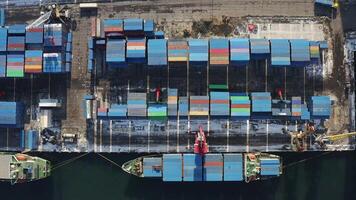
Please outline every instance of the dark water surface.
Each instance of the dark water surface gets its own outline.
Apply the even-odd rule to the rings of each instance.
[[[220,182],[212,183],[164,183],[160,180],[148,179],[140,179],[126,174],[118,168],[95,154],[89,154],[70,164],[55,170],[50,178],[40,181],[12,186],[6,183],[0,183],[0,200],[24,199],[37,200],[105,200],[138,199],[165,199],[169,200],[176,199],[195,199],[199,200],[212,199],[274,199],[289,200],[320,199],[327,200],[356,199],[356,152],[335,152],[327,154],[313,153],[294,154],[290,153],[280,154],[287,165],[303,159],[314,158],[307,161],[289,166],[280,178],[246,184],[237,182],[231,183]],[[79,154],[53,153],[55,154],[41,154],[41,156],[57,163],[76,156]],[[138,156],[137,154],[103,154],[119,164]]]

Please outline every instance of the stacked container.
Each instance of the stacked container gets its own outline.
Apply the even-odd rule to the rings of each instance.
[[[229,116],[230,114],[230,97],[229,92],[210,92],[210,115],[213,116]]]
[[[186,117],[188,116],[189,108],[188,97],[179,97],[179,109],[178,113],[180,117]]]
[[[308,108],[306,104],[302,104],[301,107],[301,119],[304,120],[310,120],[310,113]]]
[[[25,34],[25,30],[26,26],[25,24],[15,24],[8,27],[8,33],[11,34],[19,35],[23,35]]]
[[[145,61],[146,53],[146,39],[144,38],[129,38],[128,37],[127,42],[126,54],[128,62],[143,62]]]
[[[224,154],[224,181],[242,181],[243,179],[243,158],[242,154],[238,154],[234,153],[235,154]]]
[[[270,44],[269,40],[265,39],[250,39],[251,51],[251,53],[255,58],[264,57],[269,54],[270,54]]]
[[[246,64],[249,62],[250,58],[250,44],[249,39],[240,38],[236,38],[234,39],[230,39],[230,60],[232,64]]]
[[[211,39],[210,42],[210,65],[228,65],[229,63],[229,40],[227,39]]]
[[[272,39],[271,41],[270,39],[271,45],[271,64],[274,66],[286,66],[291,64],[290,53],[290,44],[288,40],[286,39]]]
[[[293,39],[295,40],[290,40],[291,50],[291,61],[294,62],[306,62],[310,61],[310,52],[309,43],[307,40],[301,39]]]
[[[187,42],[189,42],[189,61],[195,63],[203,63],[208,62],[209,56],[209,51],[208,53],[209,45],[208,40],[200,39],[191,39]]]
[[[127,116],[127,105],[112,104],[110,110],[109,108],[108,117],[113,118],[122,118]]]
[[[154,37],[155,25],[153,20],[145,20],[144,25],[144,29],[145,37],[146,35],[149,39],[150,38]]]
[[[12,55],[7,55],[7,67],[6,76],[9,77],[23,77],[24,75],[24,55],[22,54],[16,55],[10,54]]]
[[[204,158],[205,158],[203,168],[203,180],[206,181],[223,181],[223,165],[224,167],[223,159],[223,155],[221,154],[206,154]]]
[[[70,31],[67,36],[66,48],[65,53],[66,51],[66,57],[65,70],[66,72],[70,72],[71,71],[72,61],[72,34]]]
[[[33,130],[29,130],[29,132],[28,130],[26,134],[27,138],[26,136],[25,149],[28,150],[36,150],[38,148],[39,142],[39,135],[37,131]]]
[[[0,127],[9,128],[22,128],[24,125],[23,119],[24,113],[24,107],[22,103],[14,102],[0,102]]]
[[[155,31],[154,34],[154,38],[157,39],[164,39],[165,37],[164,32],[162,31]]]
[[[106,45],[106,62],[111,63],[116,63],[121,64],[125,62],[125,52],[126,40],[122,39],[108,39]]]
[[[88,37],[88,63],[87,70],[90,74],[92,72],[94,65],[94,41],[93,37]]]
[[[128,96],[127,105],[128,103],[128,116],[131,117],[146,117],[147,105],[147,98],[146,93],[129,93]]]
[[[40,27],[33,27],[26,30],[26,44],[30,44],[30,45],[34,44],[38,44],[42,45],[43,44],[43,40],[44,30],[43,26],[38,26]]]
[[[142,34],[144,30],[143,23],[143,19],[125,19],[124,22],[124,27],[125,35],[142,35]]]
[[[188,45],[187,41],[181,40],[169,40],[168,43],[168,61],[171,62],[187,62],[188,60]]]
[[[6,9],[2,8],[0,10],[0,27],[3,27],[5,24],[5,10]]]
[[[309,46],[310,44],[310,58],[313,59],[318,59],[320,58],[320,54],[319,45],[317,42],[310,41]]]
[[[148,117],[154,117],[152,118],[159,117],[167,117],[167,105],[163,104],[151,104],[150,106],[149,104],[148,111]]]
[[[300,117],[302,113],[301,102],[301,97],[292,97],[292,116],[295,117]]]
[[[7,42],[8,32],[7,28],[4,28],[0,27],[0,52],[6,52],[7,50]]]
[[[183,181],[202,181],[202,157],[200,154],[183,154]]]
[[[230,98],[231,104],[231,117],[248,117],[250,116],[251,108],[251,104],[249,96],[241,94],[231,94]]]
[[[14,51],[19,52],[17,51],[23,52],[25,49],[25,37],[23,36],[9,36],[8,39],[7,45],[8,43],[7,50],[9,51],[16,52]]]
[[[167,65],[167,40],[163,39],[152,39],[148,40],[148,65],[154,65],[158,66]]]
[[[42,59],[43,51],[41,50],[26,50],[25,53],[25,73],[41,73],[42,71],[42,65],[43,57]]]
[[[252,106],[252,112],[270,112],[272,111],[271,98],[271,94],[268,92],[253,92],[252,94],[251,92]]]
[[[168,90],[168,116],[177,116],[178,94],[178,89],[174,89],[170,88]]]
[[[6,75],[6,61],[7,63],[6,59],[6,55],[0,55],[0,77],[5,77]]]
[[[274,159],[271,158],[267,159],[262,159],[260,160],[261,170],[261,176],[279,176],[280,174],[280,163],[279,159]]]
[[[328,49],[329,45],[328,47],[328,42],[326,41],[318,41],[318,42],[320,49]]]
[[[63,59],[63,55],[60,53],[43,53],[43,72],[46,73],[60,73],[66,71],[64,70]]]
[[[106,36],[117,35],[122,35],[124,30],[124,25],[123,20],[119,19],[104,19],[103,24],[104,32]]]
[[[190,110],[189,115],[192,116],[208,116],[209,114],[209,96],[190,96]]]
[[[45,24],[44,27],[44,46],[51,49],[63,46],[63,45],[65,41],[63,26],[63,25],[59,23],[57,24]]]
[[[182,181],[183,172],[182,165],[182,160],[183,162],[182,155],[180,154],[163,154],[163,177],[163,181]]]
[[[158,157],[157,158],[151,157],[147,157],[143,158],[143,177],[162,177],[162,158]]]
[[[313,117],[317,118],[321,117],[322,118],[329,118],[331,113],[331,101],[329,96],[312,96],[311,101],[312,99],[312,109],[311,107]]]
[[[108,115],[108,109],[104,107],[99,107],[97,110],[97,116],[101,118],[103,117],[107,117]]]

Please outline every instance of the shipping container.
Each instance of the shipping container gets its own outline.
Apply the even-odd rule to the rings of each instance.
[[[146,39],[144,38],[127,38],[127,42],[126,55],[128,62],[135,63],[141,63],[146,61]]]
[[[183,181],[194,181],[194,182],[198,181],[202,181],[203,173],[203,169],[202,164],[203,160],[201,155],[199,154],[183,154]]]
[[[25,53],[25,73],[41,73],[42,71],[43,57],[43,51],[41,50],[26,50]]]
[[[125,103],[125,105],[121,104],[112,104],[108,112],[108,117],[111,118],[126,118],[127,114],[128,107]]]
[[[295,40],[290,40],[291,50],[291,61],[294,62],[303,62],[303,63],[311,61],[310,60],[310,54],[309,41],[308,41],[304,39],[293,39]]]
[[[187,62],[188,60],[188,45],[187,41],[183,40],[169,40],[168,43],[168,61],[171,62]]]
[[[6,77],[6,65],[7,61],[6,57],[7,59],[6,55],[0,55],[0,77]]]
[[[209,96],[190,96],[190,101],[189,106],[190,104],[189,115],[192,116],[208,116],[209,114]]]
[[[0,52],[4,52],[7,51],[7,44],[8,32],[7,28],[4,28],[0,27]]]
[[[270,41],[266,39],[250,39],[251,52],[251,56],[256,59],[260,58],[264,58],[270,54]]]
[[[143,33],[144,29],[143,24],[143,19],[124,19],[124,30],[126,35],[129,34],[139,34]]]
[[[272,39],[270,40],[271,44],[271,62],[272,66],[287,66],[291,65],[290,45],[289,40],[288,39]]]
[[[8,39],[7,45],[8,43],[7,50],[10,51],[24,51],[25,49],[25,37],[23,36],[9,36]]]
[[[329,118],[331,114],[331,100],[329,96],[312,96],[311,99],[311,115],[315,118]]]
[[[5,10],[6,9],[2,8],[0,10],[0,26],[3,27],[5,26]]]
[[[234,39],[230,39],[230,62],[233,64],[238,64],[236,65],[243,64],[241,65],[247,64],[250,60],[250,44],[249,39],[241,38],[232,38]]]
[[[131,117],[146,117],[147,115],[147,97],[146,93],[130,93],[129,92],[127,101],[128,111],[128,116]]]
[[[26,28],[26,24],[13,24],[15,25],[10,25],[8,28],[8,33],[12,35],[24,35],[25,33]]]
[[[23,77],[24,75],[24,55],[22,54],[10,54],[12,55],[7,55],[7,65],[6,76],[9,77]]]
[[[186,117],[188,116],[189,108],[188,97],[184,97],[180,96],[178,102],[179,100],[179,106],[178,115],[181,117]]]
[[[174,117],[172,116],[177,116],[178,112],[178,89],[170,88],[168,88],[168,102],[167,100],[168,106],[168,116]]]
[[[125,53],[126,45],[126,40],[122,39],[114,39],[108,38],[106,45],[106,62],[111,63],[123,63],[126,61],[125,57],[126,57]]]
[[[251,104],[250,97],[245,94],[241,94],[231,93],[230,99],[231,105],[231,114],[230,112],[231,117],[249,117],[251,112]]]
[[[210,55],[210,65],[228,65],[229,63],[229,40],[227,39],[210,39],[210,51],[209,49]]]
[[[209,47],[209,45],[208,40],[200,39],[191,39],[188,41],[189,45],[189,61],[192,62],[203,63],[208,62],[209,56],[209,51],[208,53]]]
[[[210,92],[210,115],[213,116],[229,116],[230,114],[230,97],[229,92]]]
[[[163,154],[163,181],[173,181],[177,182],[178,181],[182,181],[182,176],[183,176],[182,172],[183,170],[182,163],[183,163],[181,154]]]
[[[167,65],[167,40],[163,39],[149,39],[148,42],[148,65],[155,66],[163,66]]]
[[[251,93],[252,105],[252,112],[271,112],[272,110],[271,98],[271,94],[268,92],[253,92]]]
[[[26,44],[42,44],[43,42],[44,30],[43,26],[38,26],[40,27],[36,27],[28,28],[26,31]]]
[[[243,158],[242,154],[224,154],[224,181],[242,181],[243,179]]]
[[[26,136],[27,134],[26,140],[27,138],[26,145],[27,143],[26,148],[28,150],[36,150],[38,149],[39,141],[39,135],[37,131],[33,130],[29,130],[28,132],[27,130]]]
[[[123,33],[124,29],[124,25],[123,20],[119,19],[104,19],[103,22],[104,33],[107,35],[113,33]]]
[[[310,58],[313,59],[317,59],[317,61],[320,57],[320,54],[319,43],[311,41],[309,42],[310,48]]]
[[[260,159],[261,171],[261,176],[279,176],[280,174],[280,163],[279,159]]]
[[[1,101],[0,104],[0,127],[7,128],[23,128],[24,126],[24,106],[22,103],[18,102],[7,102]]]
[[[272,101],[272,116],[280,116],[287,117],[291,116],[291,101],[289,100],[285,100],[275,99],[273,100]]]
[[[148,107],[148,117],[167,117],[167,105],[163,104],[150,104]]]
[[[292,116],[295,117],[300,117],[302,112],[302,108],[301,107],[302,103],[301,101],[301,97],[292,97]]]
[[[203,176],[203,180],[206,181],[223,181],[223,165],[224,167],[223,159],[223,155],[221,154],[206,154],[204,158],[205,158],[204,163]]]
[[[146,157],[148,158],[143,158],[143,177],[162,177],[162,158],[160,157],[154,158],[156,157]]]
[[[64,45],[66,41],[65,35],[65,31],[62,24],[45,24],[44,27],[44,46],[47,47],[60,47]]]
[[[63,54],[59,53],[43,53],[43,72],[46,73],[60,73],[65,72],[65,67],[64,63]]]

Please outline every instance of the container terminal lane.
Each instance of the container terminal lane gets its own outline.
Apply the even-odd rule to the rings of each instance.
[[[287,0],[275,2],[252,1],[248,3],[241,1],[227,1],[211,2],[199,1],[169,2],[165,1],[143,2],[124,1],[109,3],[98,3],[92,7],[86,7],[79,4],[67,4],[63,16],[45,22],[54,24],[63,23],[61,31],[63,39],[61,53],[66,56],[61,63],[61,73],[52,70],[45,72],[45,63],[42,71],[38,73],[25,72],[23,77],[0,77],[1,102],[23,102],[23,126],[16,127],[2,126],[0,133],[0,149],[6,151],[29,149],[35,151],[94,152],[192,152],[196,132],[201,127],[206,133],[210,152],[252,152],[353,150],[355,145],[354,137],[342,137],[342,142],[334,142],[329,136],[352,132],[352,118],[348,111],[354,109],[345,96],[345,87],[334,77],[343,77],[351,82],[345,70],[336,70],[344,56],[334,52],[342,46],[332,36],[336,31],[324,17],[314,16],[320,6],[311,1],[296,2]],[[37,5],[24,7],[6,7],[6,25],[25,23],[30,26],[40,15]],[[46,60],[45,54],[51,57],[58,49],[43,48],[43,64]],[[30,50],[31,46],[26,43],[25,50]],[[7,38],[22,34],[8,34]],[[276,12],[285,17],[274,17]],[[240,108],[234,115],[233,108]],[[24,11],[18,15],[19,8]]]

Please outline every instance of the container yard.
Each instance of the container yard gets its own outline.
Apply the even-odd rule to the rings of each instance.
[[[159,177],[164,181],[251,181],[281,174],[282,161],[270,152],[343,151],[355,150],[356,140],[355,136],[354,53],[354,35],[343,30],[335,25],[338,16],[330,16],[337,9],[332,1],[305,1],[296,3],[291,0],[247,3],[240,1],[198,2],[194,0],[179,2],[160,0],[151,5],[149,1],[123,1],[115,2],[68,1],[57,4],[33,1],[26,4],[20,1],[0,5],[0,151],[66,152],[147,153],[159,153],[158,156],[138,158],[122,167],[129,173],[142,177]],[[169,170],[177,165],[181,166],[180,171]],[[229,172],[230,167],[239,169],[238,173]],[[136,164],[142,167],[131,171]]]

